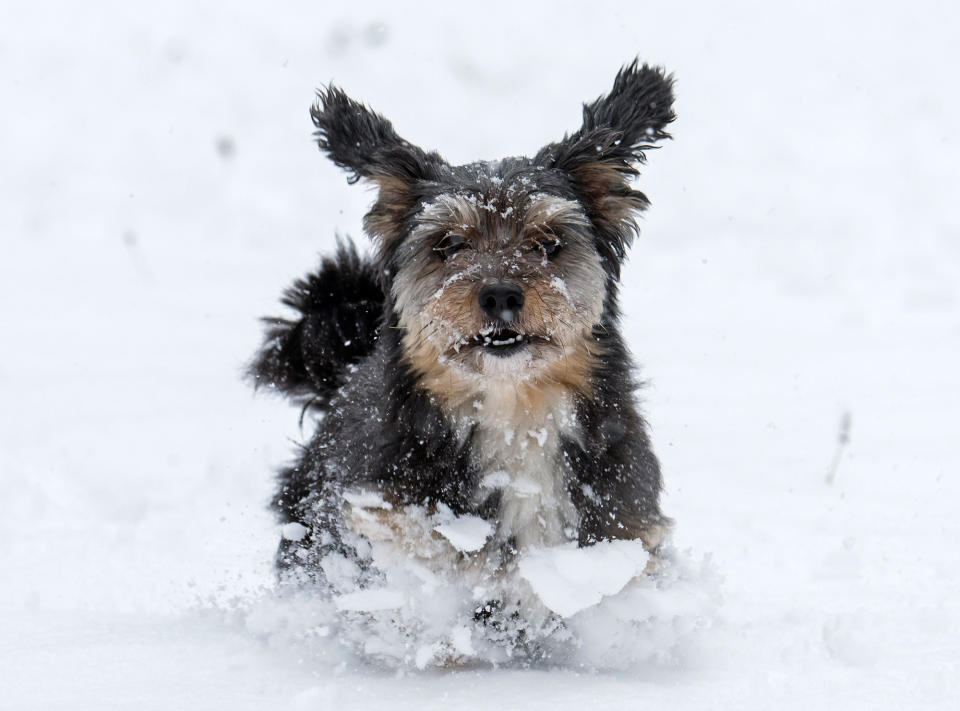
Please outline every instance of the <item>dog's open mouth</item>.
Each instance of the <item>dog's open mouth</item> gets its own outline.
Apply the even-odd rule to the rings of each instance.
[[[471,344],[497,356],[506,356],[518,352],[527,346],[532,340],[531,336],[507,329],[498,329],[489,332],[476,335],[471,340]]]

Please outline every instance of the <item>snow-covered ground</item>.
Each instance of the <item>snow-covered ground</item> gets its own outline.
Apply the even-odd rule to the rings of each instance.
[[[5,2],[0,14],[0,610],[0,709],[780,708],[955,709],[960,695],[960,444],[960,211],[960,98],[955,90],[960,12],[948,3],[686,5],[678,3],[390,4],[252,3],[242,9],[184,2],[99,4]],[[626,330],[649,381],[645,405],[668,483],[664,508],[677,519],[676,543],[722,575],[723,603],[703,647],[677,665],[640,666],[627,672],[465,670],[398,675],[312,657],[282,632],[296,609],[255,602],[271,584],[271,556],[280,531],[265,508],[273,469],[289,457],[298,414],[279,401],[253,396],[238,375],[260,337],[257,316],[275,312],[278,292],[341,233],[356,233],[370,193],[353,186],[312,147],[307,109],[316,85],[333,79],[392,119],[403,136],[458,161],[528,152],[578,126],[579,104],[607,89],[618,66],[638,54],[677,73],[676,139],[652,155],[641,185],[654,201],[625,277]],[[849,444],[837,450],[844,419],[849,419]]]

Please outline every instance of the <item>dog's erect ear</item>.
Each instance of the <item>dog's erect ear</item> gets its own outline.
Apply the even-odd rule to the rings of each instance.
[[[380,189],[379,199],[367,217],[366,224],[372,235],[387,239],[391,237],[390,230],[395,227],[415,202],[413,187],[419,181],[435,179],[445,162],[436,152],[428,153],[401,138],[388,120],[352,99],[337,87],[330,85],[317,92],[317,101],[311,109],[311,117],[316,128],[315,137],[319,146],[335,163],[350,173],[349,182],[353,183],[362,178],[372,180]]]
[[[607,240],[601,240],[609,251],[603,257],[621,261],[635,229],[634,213],[645,209],[649,203],[644,193],[631,189],[629,181],[639,173],[636,166],[645,161],[645,151],[654,148],[657,141],[671,137],[663,130],[675,117],[673,110],[673,79],[660,68],[640,64],[635,60],[617,73],[612,90],[583,108],[583,125],[578,131],[557,143],[546,146],[534,159],[536,163],[566,172],[595,224],[607,234]]]
[[[355,182],[361,178],[376,179],[383,175],[412,181],[430,178],[435,175],[437,166],[444,161],[435,153],[428,153],[404,140],[396,133],[388,120],[347,96],[341,89],[331,85],[318,91],[316,103],[311,107],[311,117],[316,128],[315,137],[320,148],[338,165],[351,173],[350,182]]]

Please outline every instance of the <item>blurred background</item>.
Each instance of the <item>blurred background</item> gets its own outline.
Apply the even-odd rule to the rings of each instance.
[[[467,705],[480,688],[491,702],[551,707],[640,697],[652,703],[797,706],[945,708],[958,687],[958,423],[960,416],[960,241],[957,65],[958,9],[951,3],[416,3],[5,3],[0,11],[0,319],[0,659],[13,708],[158,707],[297,707],[424,707],[426,697]],[[253,396],[240,374],[260,339],[259,316],[281,313],[278,295],[342,234],[366,243],[359,223],[373,196],[317,153],[308,114],[315,88],[332,80],[392,120],[400,135],[455,162],[529,153],[579,126],[580,104],[607,91],[618,68],[636,56],[675,72],[677,98],[673,140],[651,154],[638,185],[653,200],[624,276],[624,327],[648,385],[642,396],[666,479],[665,509],[677,519],[677,546],[711,558],[724,580],[726,603],[716,626],[717,650],[671,676],[556,677],[549,691],[533,691],[531,676],[470,676],[411,681],[330,676],[269,645],[269,631],[227,621],[229,611],[270,584],[277,529],[266,508],[274,471],[311,430],[294,409],[266,395]]]

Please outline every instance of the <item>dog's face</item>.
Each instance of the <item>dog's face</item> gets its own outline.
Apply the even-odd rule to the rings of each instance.
[[[391,286],[407,357],[417,371],[430,377],[532,378],[546,376],[564,360],[567,367],[586,356],[592,327],[600,322],[605,294],[605,276],[587,215],[577,201],[531,190],[518,179],[510,184],[488,182],[485,190],[446,191],[424,203],[393,257],[397,270]]]
[[[364,223],[377,245],[384,284],[393,301],[406,361],[431,389],[468,394],[492,379],[550,382],[583,389],[597,349],[594,330],[613,317],[614,288],[625,252],[635,229],[634,215],[648,205],[645,196],[628,185],[650,144],[669,135],[662,130],[673,119],[671,79],[660,70],[634,63],[619,72],[611,93],[584,107],[584,124],[576,133],[542,149],[535,157],[454,166],[400,139],[388,122],[332,87],[322,92],[312,112],[320,145],[339,166],[378,185],[378,197]]]

